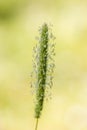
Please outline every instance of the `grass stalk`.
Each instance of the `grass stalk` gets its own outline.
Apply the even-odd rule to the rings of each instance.
[[[38,126],[38,123],[39,119],[37,117],[36,120],[35,130],[37,130]]]

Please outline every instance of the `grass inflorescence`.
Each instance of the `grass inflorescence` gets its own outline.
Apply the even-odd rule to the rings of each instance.
[[[45,22],[42,26],[41,28],[40,26],[39,32],[40,36],[36,39],[38,39],[38,43],[36,45],[33,50],[34,50],[34,58],[33,62],[34,72],[32,74],[33,80],[32,85],[35,91],[35,118],[37,119],[36,128],[34,129],[37,129],[38,119],[40,118],[41,112],[43,108],[44,100],[46,96],[47,94],[48,96],[48,89],[51,88],[51,87],[53,83],[52,84],[53,74],[54,64],[54,60],[53,56],[55,55],[54,51],[55,45],[54,41],[55,37],[53,36],[52,31]]]

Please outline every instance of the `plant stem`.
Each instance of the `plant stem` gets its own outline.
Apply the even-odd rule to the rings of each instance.
[[[38,126],[38,118],[36,118],[36,123],[35,130],[37,130]]]

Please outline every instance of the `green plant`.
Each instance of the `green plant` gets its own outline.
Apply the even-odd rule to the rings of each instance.
[[[33,80],[32,85],[35,91],[35,118],[37,119],[36,126],[35,130],[37,130],[38,120],[40,118],[41,112],[43,108],[44,100],[48,92],[48,89],[52,87],[53,72],[54,66],[54,60],[53,56],[55,55],[54,50],[55,45],[54,41],[55,37],[53,35],[51,30],[45,22],[39,30],[40,36],[39,38],[38,36],[38,43],[34,48],[34,63],[33,61],[34,70],[32,74]]]

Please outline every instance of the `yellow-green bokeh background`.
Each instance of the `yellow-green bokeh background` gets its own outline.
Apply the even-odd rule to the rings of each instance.
[[[43,112],[40,119],[39,124],[38,130],[87,130],[87,1],[85,0],[81,1],[81,0],[37,0],[0,0],[0,130],[34,130],[35,125],[34,112],[34,105],[30,87],[30,75],[32,68],[32,48],[36,42],[35,37],[38,36],[38,27],[45,22],[53,24],[53,32],[56,37],[56,49],[55,64],[56,64],[54,76],[54,84],[52,90],[51,89],[52,95],[52,99],[45,103]]]

